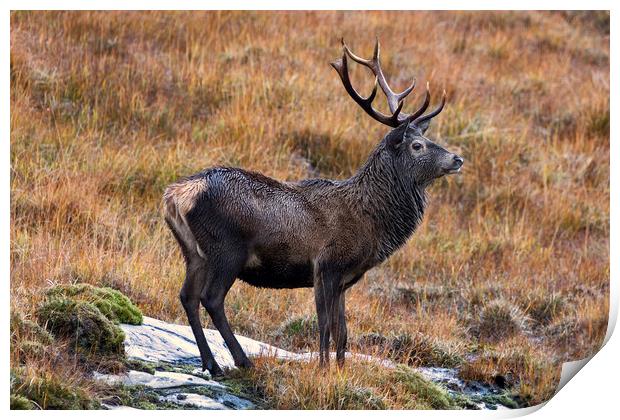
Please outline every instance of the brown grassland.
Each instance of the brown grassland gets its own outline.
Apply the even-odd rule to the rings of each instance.
[[[339,178],[350,177],[388,130],[362,112],[347,95],[329,62],[339,56],[341,35],[359,55],[371,55],[375,34],[381,36],[383,67],[393,87],[403,89],[414,75],[421,87],[429,80],[432,92],[448,91],[448,106],[431,126],[430,137],[463,155],[466,163],[461,175],[438,180],[431,188],[426,219],[406,246],[347,293],[350,350],[388,357],[410,365],[459,367],[462,378],[495,381],[500,374],[527,405],[549,399],[557,384],[561,362],[590,356],[600,347],[607,328],[609,280],[609,14],[544,12],[324,12],[316,13],[238,12],[13,12],[11,20],[11,310],[29,319],[49,284],[80,282],[114,287],[130,297],[146,315],[177,323],[187,323],[178,295],[185,273],[181,255],[161,216],[160,201],[165,186],[177,179],[213,165],[241,166],[284,181],[318,176]],[[316,364],[282,364],[264,358],[250,375],[276,408],[345,408],[336,391],[348,383],[366,387],[390,408],[409,408],[416,396],[391,386],[379,369],[348,360],[346,368],[317,373]],[[235,332],[295,351],[318,350],[312,290],[259,290],[238,281],[228,295],[225,309]],[[68,359],[63,363],[46,362],[12,348],[11,367],[23,366],[29,379],[56,378],[94,397],[102,392]],[[352,78],[362,92],[370,92],[371,77],[356,65]]]

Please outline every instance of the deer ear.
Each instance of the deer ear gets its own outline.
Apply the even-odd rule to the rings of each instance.
[[[423,121],[418,125],[416,125],[417,127],[423,135],[426,132],[430,125],[430,119]]]
[[[389,133],[387,138],[387,142],[390,147],[394,149],[398,148],[403,142],[405,138],[407,132],[408,124],[404,123],[399,126],[393,130]]]

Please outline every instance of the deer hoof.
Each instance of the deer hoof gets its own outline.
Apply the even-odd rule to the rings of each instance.
[[[222,370],[216,362],[211,362],[213,363],[206,362],[208,363],[203,363],[202,367],[203,371],[208,370],[211,375],[213,378],[218,377],[222,377],[224,376],[224,372]]]
[[[239,366],[237,367],[249,369],[254,367],[254,365],[250,360],[246,358],[239,363],[235,365]]]

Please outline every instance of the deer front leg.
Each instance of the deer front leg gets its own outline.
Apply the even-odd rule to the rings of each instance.
[[[328,366],[330,354],[330,330],[332,329],[333,317],[338,312],[339,300],[339,293],[336,293],[339,289],[341,277],[340,275],[329,270],[321,269],[316,270],[314,290],[315,292],[315,299],[319,329],[319,357],[321,366]]]
[[[333,310],[330,324],[331,334],[336,346],[336,358],[338,366],[342,367],[344,365],[347,340],[347,331],[345,315],[345,292],[340,290],[338,299],[334,299],[335,308]]]

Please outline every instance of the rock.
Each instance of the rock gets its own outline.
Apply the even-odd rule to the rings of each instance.
[[[171,324],[152,318],[144,317],[143,325],[133,325],[121,324],[122,329],[125,333],[125,349],[127,357],[150,362],[161,362],[191,364],[200,366],[200,355],[190,326]],[[248,356],[270,355],[285,359],[305,359],[310,355],[296,354],[237,334],[237,339]],[[205,336],[217,362],[224,369],[234,367],[234,361],[220,334],[216,330],[204,329]]]
[[[202,409],[213,410],[224,410],[229,409],[225,405],[207,396],[197,394],[187,393],[177,393],[161,397],[161,400],[178,404],[183,405],[189,405],[197,407]]]
[[[147,388],[153,397],[142,408],[166,408],[183,407],[215,410],[226,409],[252,409],[257,408],[254,403],[233,393],[227,386],[211,379],[207,372],[202,372],[200,356],[190,326],[171,324],[144,316],[142,325],[120,324],[125,336],[124,344],[126,354],[129,359],[139,361],[131,365],[135,369],[139,369],[142,363],[148,372],[132,370],[122,375],[103,374],[95,372],[94,378],[112,384],[122,384],[129,387]],[[504,408],[494,395],[492,401],[484,398],[492,394],[492,388],[488,385],[475,382],[465,382],[458,377],[458,369],[431,367],[424,367],[416,369],[422,376],[446,389],[449,394],[460,397],[474,408],[490,409]],[[263,356],[267,355],[290,360],[307,360],[313,357],[317,357],[317,353],[294,353],[237,334],[237,339],[249,357]],[[215,330],[204,329],[206,339],[217,361],[223,369],[234,369],[234,362],[230,353],[220,334]],[[347,353],[346,357],[378,363],[387,368],[397,368],[393,361],[362,354]],[[132,407],[110,405],[105,407],[111,409],[127,409]]]
[[[156,371],[155,374],[131,370],[126,374],[122,375],[102,374],[95,371],[94,378],[110,384],[122,384],[128,386],[142,385],[151,388],[155,389],[174,388],[186,386],[207,386],[225,390],[225,386],[215,381],[205,379],[192,375],[175,372],[168,372]]]
[[[255,407],[253,403],[245,399],[227,393],[215,394],[212,396],[188,392],[176,392],[161,397],[161,400],[177,404],[194,406],[202,409],[217,410],[233,409],[237,410],[248,409],[254,409]]]

